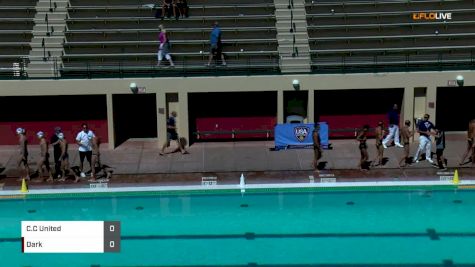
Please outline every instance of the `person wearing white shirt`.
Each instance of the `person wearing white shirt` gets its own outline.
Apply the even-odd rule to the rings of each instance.
[[[84,158],[86,158],[89,164],[91,169],[95,166],[91,166],[92,148],[92,139],[95,135],[92,131],[88,129],[88,125],[86,123],[82,123],[82,131],[77,134],[76,140],[79,147],[80,165],[80,172],[81,177],[85,177],[86,176],[83,170],[83,166]]]

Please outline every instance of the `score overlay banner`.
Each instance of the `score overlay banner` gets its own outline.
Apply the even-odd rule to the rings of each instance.
[[[93,253],[120,252],[120,235],[121,231],[120,222],[116,221],[22,221],[21,226],[22,246],[21,248],[23,253]]]

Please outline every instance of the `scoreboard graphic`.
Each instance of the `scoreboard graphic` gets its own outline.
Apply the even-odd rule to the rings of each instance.
[[[121,225],[119,221],[22,221],[21,224],[22,247],[21,248],[23,253],[97,253],[120,252],[121,243]]]

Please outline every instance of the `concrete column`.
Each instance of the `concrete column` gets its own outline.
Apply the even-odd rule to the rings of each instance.
[[[404,94],[401,109],[401,115],[400,119],[401,119],[399,127],[400,126],[401,128],[404,124],[404,121],[407,120],[411,121],[411,126],[414,122],[414,88],[410,87],[406,87],[404,90]]]
[[[277,123],[280,124],[284,123],[284,101],[283,90],[278,90],[277,93]]]
[[[186,140],[190,141],[189,135],[189,131],[188,110],[188,92],[184,92],[180,91],[178,97],[179,104],[178,117],[178,133],[180,137],[182,137],[186,138]]]
[[[107,94],[106,97],[107,115],[108,135],[108,146],[111,150],[115,148],[115,137],[114,124],[113,105],[113,101],[112,94]]]
[[[307,119],[308,123],[314,123],[315,121],[314,112],[315,108],[314,99],[314,91],[313,89],[309,89],[308,91],[308,95],[307,112]]]
[[[427,87],[426,96],[426,110],[427,112],[430,116],[430,121],[436,124],[436,105],[437,87],[435,86],[430,86],[432,87]]]
[[[159,90],[156,94],[157,112],[157,130],[159,143],[159,147],[161,147],[164,142],[166,142],[167,134],[166,122],[168,117],[167,113],[166,104],[166,96],[164,92]]]

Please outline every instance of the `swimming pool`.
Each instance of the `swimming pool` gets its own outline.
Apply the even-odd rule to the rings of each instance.
[[[353,192],[295,192],[204,194],[189,194],[122,197],[83,197],[44,199],[0,200],[0,266],[235,266],[259,266],[263,265],[300,266],[305,264],[315,266],[369,266],[423,266],[452,266],[475,263],[475,190],[453,190],[369,191],[361,190]],[[121,254],[20,254],[20,219],[27,220],[120,220],[122,224],[122,243]]]

